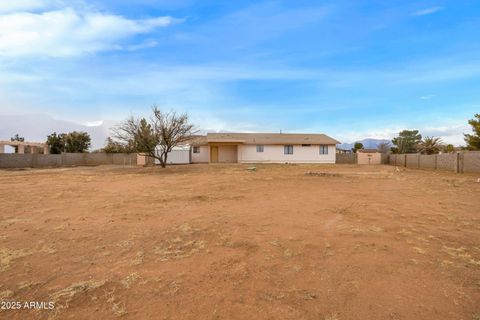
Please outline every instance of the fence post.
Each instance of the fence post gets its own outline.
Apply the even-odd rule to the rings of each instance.
[[[460,173],[464,173],[464,159],[465,153],[461,153],[460,156],[460,165],[459,169]]]
[[[407,167],[407,154],[404,154],[404,167]]]
[[[31,156],[31,167],[34,168],[37,166],[37,155],[36,153],[32,153]]]
[[[455,161],[455,168],[454,166],[455,173],[461,173],[459,172],[460,170],[460,153],[457,152],[456,154]]]

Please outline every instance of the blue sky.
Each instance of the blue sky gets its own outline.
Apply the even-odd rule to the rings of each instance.
[[[324,132],[344,142],[365,138],[390,138],[403,128],[418,128],[425,135],[441,136],[445,142],[462,144],[462,133],[470,131],[466,121],[480,111],[480,1],[470,1],[262,1],[128,0],[106,1],[18,0],[0,3],[0,115],[23,114],[46,114],[57,118],[81,123],[98,124],[107,120],[120,120],[130,115],[147,115],[152,104],[168,109],[187,111],[199,128],[211,130],[286,132]]]

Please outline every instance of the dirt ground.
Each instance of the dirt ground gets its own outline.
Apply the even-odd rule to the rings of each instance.
[[[12,171],[0,170],[0,301],[7,302],[54,302],[54,309],[0,310],[0,319],[318,319],[322,320],[373,319],[480,319],[480,184],[478,175],[398,169],[392,166],[312,165],[258,165],[255,172],[248,170],[249,165],[190,165],[158,168],[91,167]]]

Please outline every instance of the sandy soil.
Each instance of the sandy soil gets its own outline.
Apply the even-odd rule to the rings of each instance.
[[[92,167],[14,171],[0,171],[0,301],[54,301],[54,310],[0,310],[0,318],[13,319],[314,319],[327,320],[362,319],[480,319],[480,184],[476,175],[397,169],[391,166],[307,165],[261,165],[252,173],[246,165],[192,165],[163,168]]]

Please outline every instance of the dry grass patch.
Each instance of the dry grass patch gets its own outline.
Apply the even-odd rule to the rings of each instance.
[[[6,248],[0,248],[0,272],[7,270],[10,266],[11,263],[15,260],[32,254],[32,251],[25,249],[18,250],[14,250]]]
[[[186,240],[179,237],[175,237],[177,238],[167,240],[163,242],[158,246],[154,248],[154,253],[160,256],[160,261],[167,261],[171,259],[177,259],[186,258],[204,249],[206,245],[206,242],[202,240]]]
[[[163,241],[159,245],[154,248],[154,253],[160,256],[159,261],[167,261],[173,259],[177,259],[186,258],[205,249],[207,242],[200,237],[200,229],[195,229],[187,223],[184,223],[164,233],[171,238]]]
[[[324,317],[324,320],[339,320],[338,315],[335,313],[328,315]]]
[[[426,250],[422,248],[418,247],[413,247],[413,249],[416,253],[421,254],[422,254],[422,255],[426,253]]]
[[[13,297],[14,292],[10,290],[3,290],[5,291],[0,291],[0,300],[10,298],[12,295]]]
[[[455,248],[446,246],[443,246],[443,251],[447,253],[449,255],[463,260],[473,265],[480,266],[480,260],[478,260],[471,256],[472,255],[466,251],[468,250],[464,247]]]
[[[128,289],[141,277],[137,274],[139,273],[133,273],[129,275],[121,281],[122,285],[127,289]]]
[[[144,261],[145,254],[143,250],[137,252],[135,258],[131,261],[131,265],[139,265],[143,263]]]
[[[90,280],[88,281],[84,281],[73,284],[68,287],[50,294],[50,300],[54,302],[57,307],[61,309],[64,308],[68,308],[69,304],[77,295],[82,293],[86,293],[92,290],[102,287],[106,282],[106,280],[102,280],[98,281],[94,280]]]

